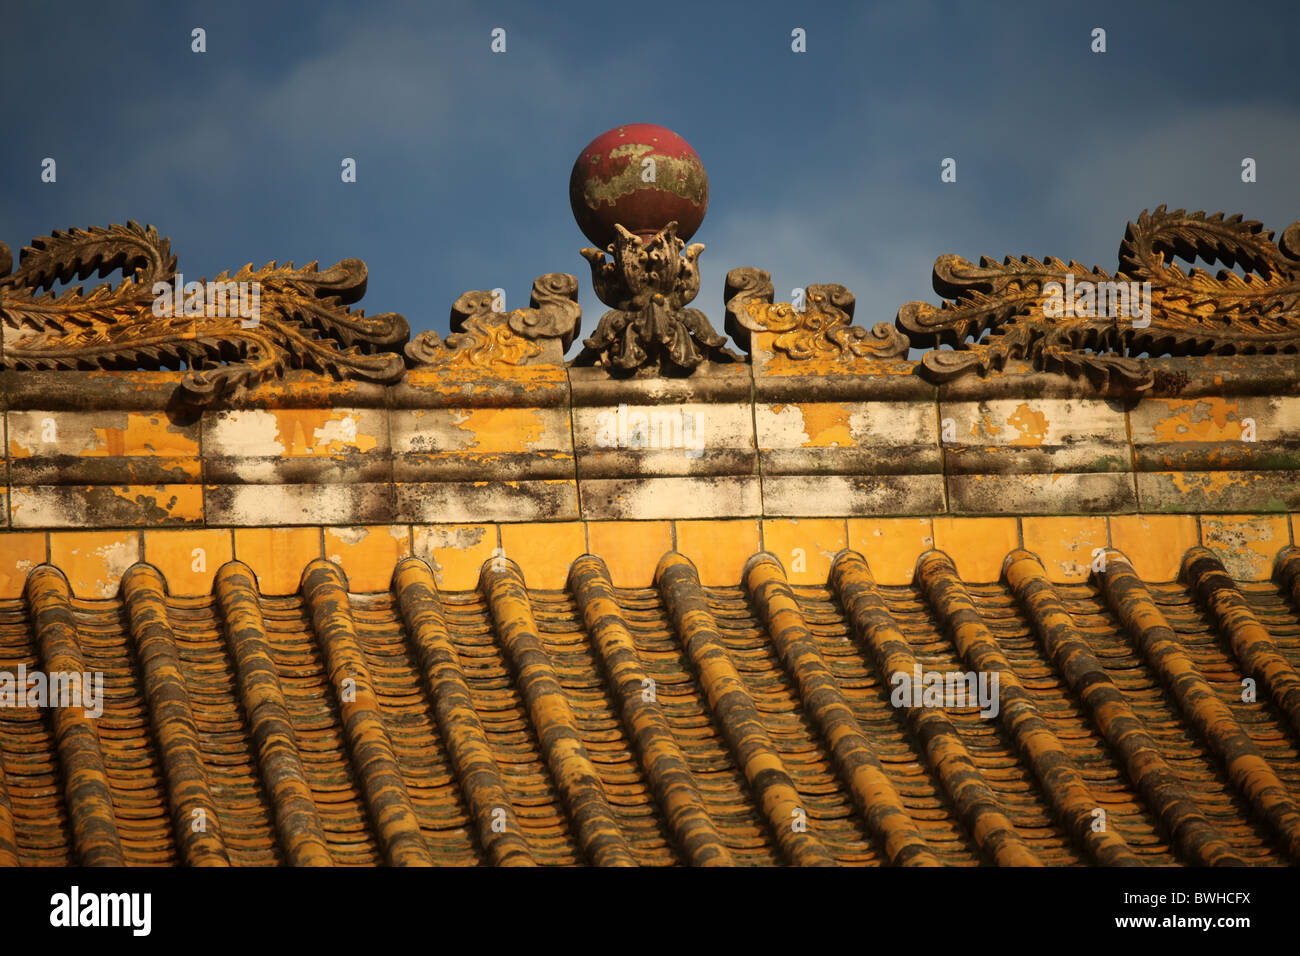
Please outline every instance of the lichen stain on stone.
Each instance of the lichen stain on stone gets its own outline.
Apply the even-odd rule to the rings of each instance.
[[[87,503],[88,509],[92,514],[99,510],[95,498],[100,498],[99,504],[108,504],[105,498],[106,492],[119,502],[126,502],[135,517],[134,523],[147,524],[161,524],[174,517],[175,510],[179,499],[174,493],[162,506],[158,503],[161,496],[138,492],[138,488],[131,486],[100,486],[88,490]],[[160,485],[156,490],[161,493],[166,490]]]
[[[1241,439],[1242,431],[1238,404],[1219,397],[1208,397],[1190,401],[1166,401],[1170,414],[1156,423],[1154,429],[1156,440],[1161,442],[1214,441],[1237,441]]]
[[[1287,541],[1277,542],[1279,522],[1267,518],[1226,520],[1205,518],[1202,524],[1205,545],[1218,553],[1233,577],[1248,580],[1259,580],[1267,577],[1277,552]]]
[[[1007,420],[1008,424],[1018,430],[1020,434],[1008,444],[1013,446],[1026,447],[1041,447],[1046,439],[1049,422],[1044,413],[1030,408],[1028,404],[1022,402]]]

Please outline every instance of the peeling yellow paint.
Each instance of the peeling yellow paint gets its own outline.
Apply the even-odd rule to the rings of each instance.
[[[851,410],[843,404],[831,403],[810,403],[801,406],[805,432],[808,437],[804,447],[848,447],[853,445],[850,429]]]
[[[517,408],[484,408],[460,411],[453,419],[453,424],[472,437],[466,447],[485,452],[527,452],[544,435],[546,423],[537,409]]]
[[[1216,397],[1206,397],[1191,401],[1165,400],[1169,415],[1156,422],[1153,430],[1157,441],[1166,442],[1181,442],[1196,441],[1211,442],[1240,440],[1243,435],[1238,402]]]
[[[1043,412],[1033,409],[1027,404],[1021,403],[1008,419],[1008,424],[1017,429],[1020,434],[1008,444],[1013,446],[1032,447],[1041,447],[1046,438],[1048,426],[1048,420]]]
[[[93,431],[98,444],[81,452],[82,455],[104,455],[109,456],[146,455],[178,456],[195,455],[199,453],[198,441],[190,438],[160,415],[131,414],[127,415],[126,429],[94,427]]]

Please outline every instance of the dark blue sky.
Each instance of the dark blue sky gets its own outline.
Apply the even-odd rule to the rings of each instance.
[[[366,310],[403,312],[413,328],[446,331],[450,303],[468,289],[505,287],[509,308],[522,306],[536,274],[572,271],[582,282],[583,334],[590,334],[604,308],[594,296],[566,196],[570,166],[591,137],[623,122],[655,122],[675,129],[697,148],[711,177],[710,211],[695,240],[705,243],[699,305],[721,330],[723,277],[735,265],[771,270],[781,300],[794,286],[839,281],[857,293],[859,324],[891,319],[908,298],[934,299],[929,272],[937,255],[1054,255],[1112,269],[1126,222],[1156,204],[1243,213],[1278,232],[1300,216],[1300,98],[1296,62],[1300,7],[1293,3],[685,3],[127,2],[12,2],[0,38],[0,70],[11,93],[0,166],[0,238],[14,250],[53,229],[139,220],[169,235],[188,279],[253,262],[365,259],[371,272]],[[358,183],[340,182],[341,158],[357,159]],[[957,158],[958,182],[940,183],[942,158]],[[507,29],[507,53],[489,52],[492,28]],[[1107,29],[1107,53],[1090,53],[1091,29]],[[1240,182],[1241,158],[1258,162],[1258,183]],[[41,159],[56,158],[58,183],[41,183]],[[207,30],[207,53],[191,53],[190,30]],[[807,30],[807,53],[790,52],[794,27]]]

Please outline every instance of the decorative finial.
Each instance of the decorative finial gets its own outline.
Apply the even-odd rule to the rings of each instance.
[[[570,178],[570,198],[576,220],[587,237],[599,247],[580,251],[590,264],[596,295],[612,309],[602,317],[593,336],[584,340],[585,349],[576,360],[577,365],[601,365],[618,374],[689,374],[704,361],[728,362],[736,359],[700,310],[686,308],[699,289],[698,257],[705,246],[684,243],[699,228],[707,208],[708,182],[701,161],[692,148],[674,132],[652,124],[633,124],[612,129],[593,140],[577,158]]]
[[[647,242],[674,220],[677,224],[677,236],[688,241],[703,222],[708,203],[708,180],[702,162],[690,144],[671,130],[652,124],[631,124],[614,128],[593,139],[576,159],[570,178],[570,199],[574,216],[583,233],[598,249],[606,250],[617,238],[616,224]]]

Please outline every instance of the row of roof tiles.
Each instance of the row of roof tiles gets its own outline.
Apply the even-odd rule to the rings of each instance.
[[[23,598],[0,601],[0,669],[102,670],[108,683],[103,716],[92,721],[78,708],[0,711],[0,863],[188,864],[730,864],[1230,864],[1300,862],[1300,550],[1282,549],[1274,582],[1236,582],[1213,553],[1197,545],[1182,556],[1179,583],[1145,582],[1119,550],[1105,550],[1106,570],[1081,583],[1054,583],[1037,556],[1016,546],[1005,555],[998,583],[968,583],[945,553],[924,553],[911,586],[881,585],[861,553],[840,552],[823,587],[793,586],[775,555],[749,555],[738,587],[707,588],[689,558],[669,550],[646,588],[615,588],[605,560],[586,554],[571,565],[563,591],[530,591],[514,560],[488,560],[473,591],[441,591],[425,561],[402,559],[386,592],[355,594],[339,566],[318,557],[301,569],[298,594],[265,596],[247,564],[223,563],[210,596],[178,598],[156,567],[133,565],[113,599],[78,599],[61,570],[43,563],[28,575]],[[975,707],[893,706],[888,675],[924,670],[997,673],[1001,689],[997,720],[982,718]]]
[[[833,556],[847,547],[870,555],[879,581],[886,584],[910,584],[917,556],[932,548],[950,553],[964,579],[975,582],[997,581],[1006,552],[1021,546],[1041,556],[1051,581],[1069,583],[1085,580],[1103,547],[1122,549],[1145,579],[1164,582],[1176,578],[1182,553],[1198,544],[1214,551],[1237,580],[1265,580],[1272,574],[1275,555],[1300,535],[1299,515],[1121,515],[1011,518],[754,519],[633,522],[576,522],[326,527],[19,532],[0,533],[0,598],[20,597],[27,572],[48,559],[66,572],[75,597],[113,597],[128,566],[143,560],[162,570],[175,597],[210,594],[216,570],[234,558],[253,568],[263,594],[295,593],[301,568],[318,556],[339,564],[355,592],[386,590],[397,561],[410,554],[428,560],[441,587],[453,590],[474,589],[482,563],[497,553],[518,562],[530,588],[562,589],[572,561],[587,552],[601,554],[618,586],[649,587],[660,555],[672,549],[691,557],[706,585],[735,585],[747,556],[764,549],[782,558],[793,584],[824,585]]]

